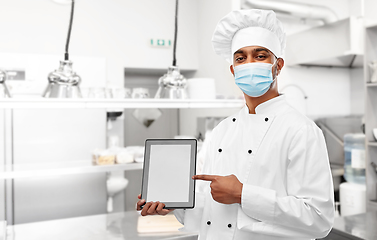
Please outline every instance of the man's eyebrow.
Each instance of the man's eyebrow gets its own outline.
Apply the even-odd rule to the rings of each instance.
[[[264,51],[268,53],[270,53],[270,51],[268,49],[264,48],[257,48],[252,50],[254,51],[252,52],[259,52]],[[238,51],[234,52],[234,55],[238,54],[242,54],[245,52],[242,50],[236,50]]]
[[[236,54],[241,54],[245,52],[242,50],[236,50],[238,51],[234,52],[234,56]]]
[[[257,48],[252,51],[254,52],[259,52],[264,51],[268,53],[270,53],[270,51],[268,49],[264,48]]]

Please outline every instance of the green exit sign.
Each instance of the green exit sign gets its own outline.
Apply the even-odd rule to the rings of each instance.
[[[154,47],[171,47],[172,45],[172,41],[170,39],[166,39],[152,38],[154,39],[150,39],[150,45]]]

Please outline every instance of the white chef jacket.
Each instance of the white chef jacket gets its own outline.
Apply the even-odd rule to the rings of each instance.
[[[185,225],[185,229],[192,231],[199,230],[199,240],[255,239],[260,240],[274,240],[278,239],[305,240],[324,237],[328,234],[332,227],[334,215],[334,198],[332,178],[325,141],[321,130],[309,119],[290,106],[286,101],[285,96],[281,95],[257,106],[255,110],[257,114],[250,114],[247,105],[237,113],[225,119],[214,129],[208,147],[202,173],[225,176],[233,174],[243,183],[241,204],[222,204],[214,201],[210,193],[209,182],[196,180],[196,207],[191,210],[175,210],[174,213],[179,221]]]

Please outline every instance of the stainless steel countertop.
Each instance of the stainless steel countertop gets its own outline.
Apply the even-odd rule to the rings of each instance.
[[[159,239],[196,240],[198,235],[194,233],[184,232],[150,233],[138,233],[137,228],[138,219],[141,215],[135,211],[124,212],[91,216],[63,219],[7,226],[7,240],[48,240],[52,239],[57,240],[120,240],[154,240]],[[371,212],[360,214],[336,218],[334,222],[334,229],[367,240],[377,240],[377,211],[369,211]]]
[[[7,227],[7,240],[64,240],[122,240],[126,239],[139,240],[172,239],[183,240],[196,240],[198,235],[194,233],[182,232],[152,233],[138,233],[137,228],[138,218],[141,217],[139,213],[135,211],[129,211],[127,212],[116,213],[81,217],[55,220],[15,225]]]
[[[370,240],[377,240],[377,211],[370,211],[362,214],[353,215],[349,216],[341,217],[335,219],[333,228],[346,233],[363,239]]]

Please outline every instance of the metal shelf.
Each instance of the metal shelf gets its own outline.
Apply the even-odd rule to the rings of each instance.
[[[376,177],[369,168],[371,167],[370,163],[373,162],[377,152],[377,141],[373,141],[374,139],[373,129],[375,125],[376,121],[376,103],[377,95],[375,90],[377,89],[377,83],[369,82],[371,78],[371,74],[369,71],[365,71],[364,78],[366,89],[370,91],[365,92],[366,95],[365,100],[365,132],[367,141],[366,156],[366,181],[367,185],[366,193],[368,197],[367,203],[368,209],[372,209],[377,210],[377,205],[375,201],[369,199],[376,199],[377,197],[376,189],[377,183]],[[365,36],[365,50],[364,48],[365,55],[364,62],[364,66],[368,66],[369,62],[377,59],[376,49],[377,45],[376,46],[377,21],[368,21],[366,18],[365,23],[365,28],[366,28],[364,32]]]
[[[160,109],[170,108],[239,108],[244,106],[244,100],[238,99],[227,99],[205,100],[182,100],[160,99],[55,99],[33,98],[16,98],[12,99],[0,99],[0,109],[63,109],[61,108],[70,109],[78,109],[82,108],[91,109],[99,109],[106,108],[104,109],[115,108],[130,109],[139,108],[162,108]]]
[[[366,86],[369,87],[377,87],[377,83],[368,83],[370,82],[366,83]]]
[[[370,146],[377,147],[377,142],[368,142],[368,146]]]
[[[368,29],[374,30],[377,29],[377,22],[375,20],[365,19],[365,28]]]
[[[25,164],[13,165],[7,165],[3,167],[0,171],[0,179],[14,179],[36,177],[41,177],[61,175],[77,174],[92,173],[109,172],[114,171],[122,171],[142,169],[143,167],[143,163],[128,163],[124,164],[104,165],[92,165],[91,160],[87,160],[83,161],[62,162],[52,163]]]

